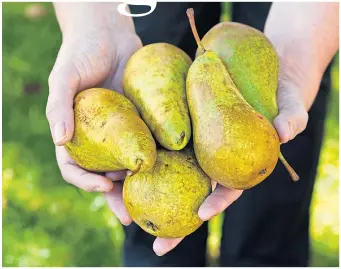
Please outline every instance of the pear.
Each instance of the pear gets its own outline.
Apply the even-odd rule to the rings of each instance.
[[[201,44],[195,28],[193,9],[187,11],[195,38],[202,52],[195,60],[189,70],[187,78],[187,98],[193,126],[193,138],[195,154],[199,164],[206,174],[223,186],[235,189],[245,190],[253,187],[261,182],[271,174],[277,164],[280,147],[278,135],[272,124],[261,114],[254,110],[246,101],[236,87],[223,63],[216,53],[206,50]]]
[[[232,22],[221,22],[209,30],[205,35],[201,41],[197,38],[201,45],[198,48],[196,58],[205,51],[210,51],[215,52],[222,61],[230,76],[235,86],[243,96],[247,103],[264,116],[272,123],[274,119],[278,114],[278,109],[276,97],[276,93],[278,84],[279,64],[278,56],[272,44],[264,34],[255,28],[243,24]],[[278,157],[289,173],[293,181],[298,181],[299,177],[280,152]]]
[[[278,110],[276,98],[276,93],[278,84],[279,64],[278,56],[272,44],[264,34],[255,28],[240,23],[232,22],[221,22],[210,29],[201,40],[202,46],[207,50],[215,52],[223,62],[237,88],[242,94],[245,99],[254,109],[262,114],[272,123],[274,119],[278,114]],[[196,55],[200,54],[200,50],[198,50]]]
[[[138,112],[132,103],[124,96],[114,91],[101,88],[92,88],[79,92],[74,99],[74,120],[75,125],[74,134],[71,140],[65,144],[66,150],[79,166],[87,170],[98,172],[105,172],[123,170],[128,170],[129,173],[135,173],[138,171],[147,171],[152,169],[156,159],[156,145],[151,133],[147,126],[139,116]]]
[[[199,228],[203,222],[198,216],[198,211],[200,206],[211,192],[212,188],[210,179],[202,170],[199,166],[192,150],[174,151],[168,151],[164,149],[159,149],[157,155],[157,160],[152,170],[147,172],[139,172],[134,175],[126,177],[123,187],[123,200],[129,214],[136,224],[140,226],[143,230],[155,236],[166,238],[177,238],[189,235]]]
[[[185,91],[186,77],[187,73],[192,61],[186,53],[177,47],[167,43],[155,43],[143,47],[133,54],[128,61],[124,71],[123,80],[123,87],[125,95],[132,101],[140,113],[142,118],[146,123],[157,141],[165,148],[171,150],[180,150],[184,148],[188,142],[191,136],[191,126]]]

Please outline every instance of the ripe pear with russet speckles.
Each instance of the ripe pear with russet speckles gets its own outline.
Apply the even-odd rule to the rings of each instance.
[[[141,115],[142,119],[146,122],[157,141],[165,148],[171,150],[181,150],[186,146],[191,136],[191,126],[185,91],[186,77],[187,73],[192,61],[186,53],[177,47],[167,43],[155,43],[143,47],[134,53],[128,61],[124,71],[123,80],[123,87],[125,95],[134,103]]]
[[[139,116],[138,112],[132,103],[123,95],[111,90],[100,88],[92,88],[79,92],[74,99],[74,109],[75,127],[73,137],[65,146],[66,150],[79,166],[87,170],[98,172],[106,172],[124,170],[129,170],[131,174],[140,171],[146,171],[152,169],[156,159],[156,145],[151,133],[147,126]]]
[[[244,24],[233,22],[221,22],[210,29],[201,40],[202,46],[207,50],[215,52],[221,59],[229,73],[234,83],[245,99],[255,110],[263,115],[272,123],[273,123],[279,112],[277,104],[277,93],[279,70],[279,59],[276,51],[270,40],[260,31],[250,26]],[[299,177],[280,152],[279,158],[289,173],[293,181],[297,181]],[[200,47],[197,51],[197,56],[201,54]]]
[[[279,60],[276,52],[272,44],[266,36],[261,32],[254,28],[244,24],[233,22],[221,22],[210,29],[201,40],[202,46],[207,50],[215,52],[221,59],[228,71],[234,83],[245,99],[254,109],[262,114],[272,123],[274,119],[278,114],[276,95],[278,83],[279,65]],[[200,55],[200,48],[196,54]]]
[[[265,180],[273,171],[277,163],[280,150],[280,142],[276,131],[271,123],[261,114],[252,108],[243,97],[233,82],[223,63],[216,53],[206,50],[201,44],[195,28],[193,11],[189,10],[188,13],[195,38],[201,50],[201,55],[197,56],[190,68],[188,73],[186,86],[188,103],[193,126],[193,139],[195,154],[199,164],[206,174],[223,186],[235,189],[243,190],[251,188]]]
[[[278,110],[276,96],[279,68],[279,62],[277,54],[271,42],[259,30],[243,24],[231,22],[222,22],[211,28],[201,41],[196,33],[196,37],[198,45],[196,57],[200,57],[205,51],[214,52],[223,63],[234,86],[241,94],[247,103],[256,111],[267,118],[272,125],[274,119],[278,114]],[[299,177],[294,170],[285,159],[280,151],[278,157],[289,173],[293,181],[299,180]],[[196,32],[195,26],[193,22],[193,32]]]
[[[277,163],[280,145],[278,136],[273,126],[264,116],[257,112],[249,105],[238,91],[219,57],[213,52],[207,51],[202,55],[197,57],[189,71],[187,81],[187,92],[190,111],[193,124],[193,134],[195,154],[201,167],[209,176],[220,184],[230,188],[243,190],[248,189],[260,183],[271,174]]]
[[[177,238],[189,235],[199,228],[203,222],[198,215],[199,208],[206,198],[212,192],[211,180],[203,171],[199,166],[192,150],[186,149],[182,151],[168,151],[163,149],[158,151],[156,163],[151,171],[145,172],[139,172],[132,176],[127,176],[124,182],[123,189],[123,200],[129,214],[137,225],[147,232],[155,236],[166,238]]]

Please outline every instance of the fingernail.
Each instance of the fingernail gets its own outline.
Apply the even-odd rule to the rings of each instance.
[[[130,218],[126,217],[128,218],[124,217],[121,217],[120,221],[122,225],[127,226],[129,226],[131,223],[132,222]]]
[[[206,208],[204,207],[200,207],[199,212],[198,210],[198,215],[201,220],[206,221],[210,219],[211,217],[211,213],[210,215],[209,211],[207,207]]]
[[[125,206],[124,205],[122,206],[117,208],[117,216],[120,220],[121,224],[125,226],[129,226],[131,224],[132,220],[129,215],[128,211],[127,211]]]
[[[59,145],[65,137],[66,134],[65,125],[64,123],[59,123],[55,125],[54,130],[54,143],[57,145]]]
[[[161,244],[154,244],[153,249],[156,255],[158,256],[162,256],[166,253],[165,252],[162,248],[163,247],[159,245]]]

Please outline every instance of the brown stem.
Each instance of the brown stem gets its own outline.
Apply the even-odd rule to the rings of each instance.
[[[194,9],[192,8],[188,8],[190,9],[187,9],[186,13],[188,17],[192,32],[197,44],[200,49],[205,50],[202,44],[195,24],[194,11]]]
[[[289,173],[293,181],[296,182],[299,180],[299,177],[292,167],[291,167],[284,157],[280,151],[280,153],[279,158],[282,163],[285,167],[286,169]]]

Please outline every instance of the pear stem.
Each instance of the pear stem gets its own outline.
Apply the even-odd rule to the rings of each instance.
[[[196,27],[194,15],[194,9],[192,8],[188,8],[190,9],[187,9],[186,13],[188,17],[190,25],[192,32],[197,44],[200,49],[205,50],[202,44]]]
[[[293,181],[296,182],[299,180],[299,176],[298,175],[294,170],[289,164],[284,157],[280,151],[280,153],[279,158],[282,163],[285,167],[286,169],[289,173]]]

